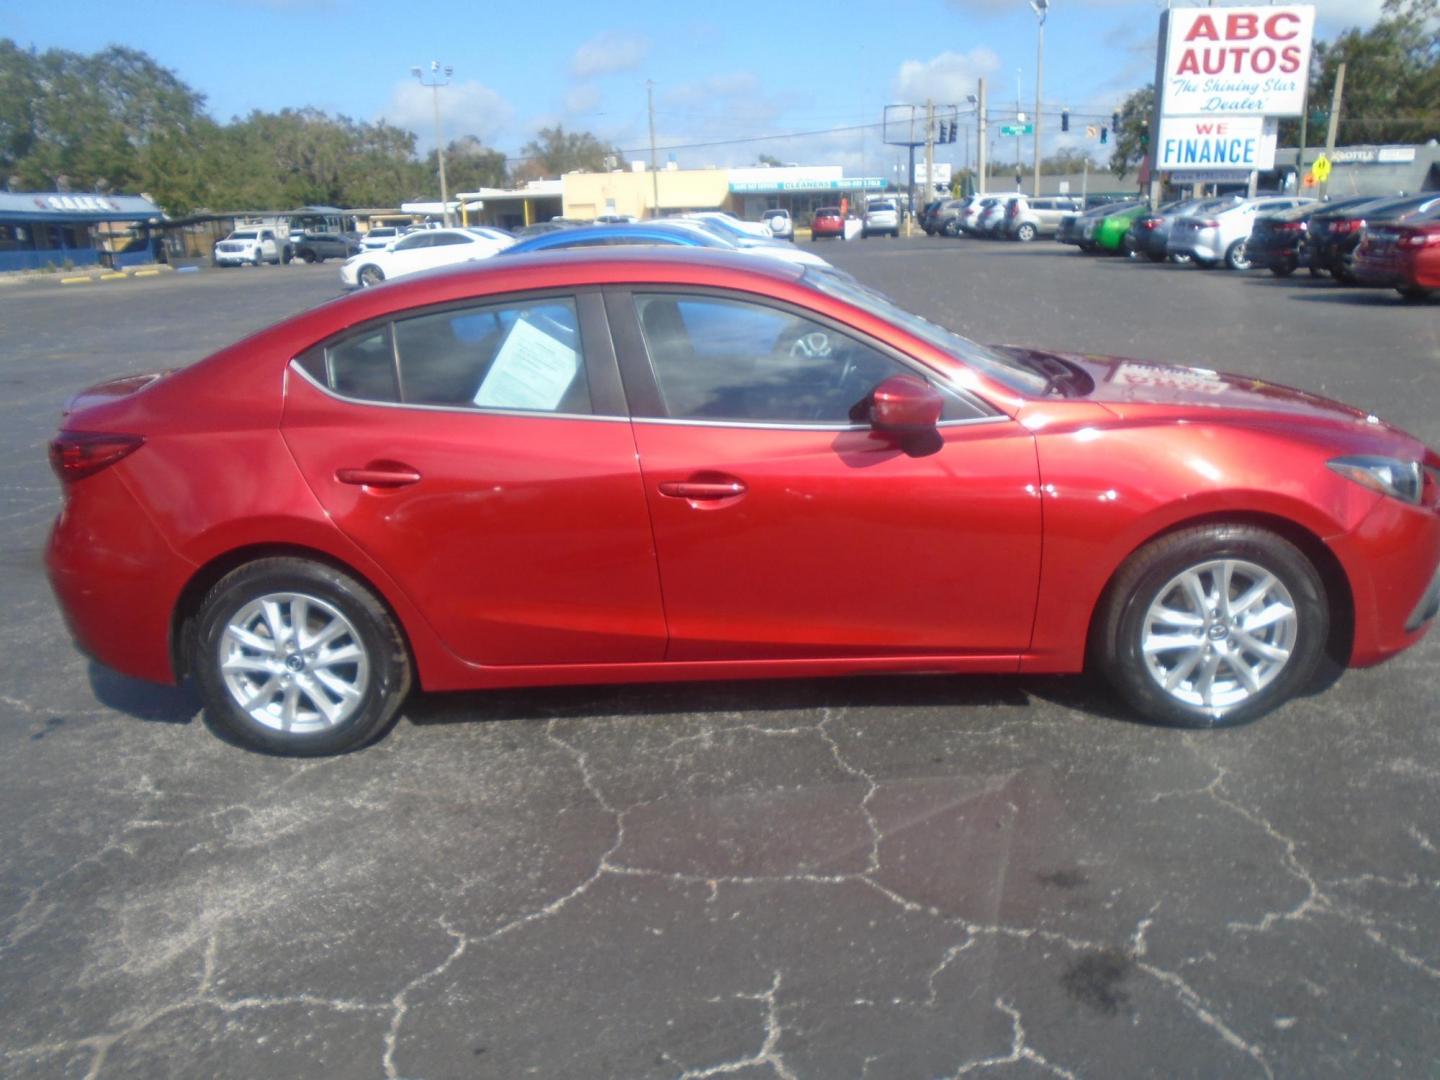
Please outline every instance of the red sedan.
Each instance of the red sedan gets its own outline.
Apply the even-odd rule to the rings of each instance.
[[[392,283],[320,306],[172,374],[117,380],[78,397],[50,451],[66,497],[47,551],[51,581],[79,646],[129,676],[165,682],[194,677],[212,720],[252,747],[303,755],[344,751],[381,735],[409,690],[897,672],[1077,672],[1093,661],[1139,713],[1164,722],[1209,726],[1257,717],[1310,685],[1324,659],[1371,665],[1417,642],[1440,603],[1440,456],[1374,417],[1306,393],[1216,372],[1016,348],[982,348],[908,313],[844,276],[721,253],[610,249],[601,253],[534,256]]]
[[[1432,217],[1392,223],[1379,223],[1366,229],[1356,253],[1355,272],[1357,277],[1367,282],[1394,286],[1405,299],[1421,300],[1440,289],[1440,217]]]

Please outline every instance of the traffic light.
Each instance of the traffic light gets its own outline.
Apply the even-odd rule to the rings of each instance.
[[[939,132],[937,141],[940,143],[944,143],[948,142],[948,124],[944,121],[939,122]]]
[[[1061,116],[1061,132],[1067,132],[1070,130],[1070,115],[1068,109],[1063,109]]]
[[[1120,117],[1118,112],[1114,112],[1112,115],[1111,129],[1118,132],[1120,125]]]
[[[1105,145],[1108,141],[1108,135],[1109,129],[1103,126],[1100,130],[1100,143]]]
[[[950,143],[954,143],[957,141],[958,129],[958,120],[951,120],[949,131],[949,137],[946,141]]]

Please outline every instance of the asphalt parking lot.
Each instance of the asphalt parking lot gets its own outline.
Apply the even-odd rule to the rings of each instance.
[[[1440,712],[1434,685],[1440,638],[1241,729],[1188,733],[1136,724],[1082,678],[893,678],[417,696],[384,742],[343,758],[304,762],[249,755],[209,733],[189,691],[137,684],[93,666],[71,646],[43,577],[40,554],[60,497],[44,456],[62,402],[72,391],[114,374],[176,366],[338,292],[334,264],[180,274],[152,280],[0,289],[3,460],[0,604],[0,1074],[17,1077],[931,1078],[963,1076],[1440,1077]],[[1392,292],[1085,257],[1068,248],[920,238],[807,245],[916,310],[976,338],[1237,369],[1348,400],[1440,445],[1440,303],[1405,304]]]

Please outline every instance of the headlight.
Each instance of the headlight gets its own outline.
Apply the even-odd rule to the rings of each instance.
[[[1327,463],[1332,470],[1372,490],[1413,505],[1420,504],[1424,477],[1421,465],[1417,462],[1367,455],[1357,455],[1333,459]]]

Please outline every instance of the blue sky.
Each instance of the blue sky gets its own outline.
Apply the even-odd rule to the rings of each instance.
[[[664,147],[770,134],[819,131],[877,123],[886,104],[927,98],[962,103],[980,75],[987,79],[993,120],[1015,108],[1017,73],[1026,110],[1034,107],[1037,20],[1025,0],[909,0],[851,5],[626,3],[607,5],[559,0],[527,10],[524,5],[318,0],[136,0],[121,5],[80,0],[0,0],[0,33],[25,46],[92,52],[113,43],[143,49],[206,96],[211,114],[221,121],[252,111],[310,106],[364,120],[386,119],[416,132],[424,149],[434,141],[429,90],[420,89],[409,70],[436,60],[454,67],[453,84],[441,91],[447,138],[469,133],[512,155],[542,126],[558,123],[593,132],[631,152],[647,147],[646,79],[654,80],[657,141]],[[1156,31],[1164,0],[1054,0],[1045,28],[1045,110],[1068,106],[1077,117],[1070,137],[1060,141],[1057,120],[1046,120],[1047,148],[1085,143],[1079,113],[1109,114],[1130,90],[1153,78]],[[904,152],[882,148],[878,131],[840,131],[772,141],[674,150],[681,166],[749,164],[763,151],[790,162],[843,164],[851,175],[887,174]],[[1380,0],[1319,0],[1319,39],[1374,20]],[[965,146],[944,147],[940,159],[964,164]],[[1009,160],[1015,144],[1007,139],[999,159]],[[1092,147],[1101,161],[1110,148]]]

